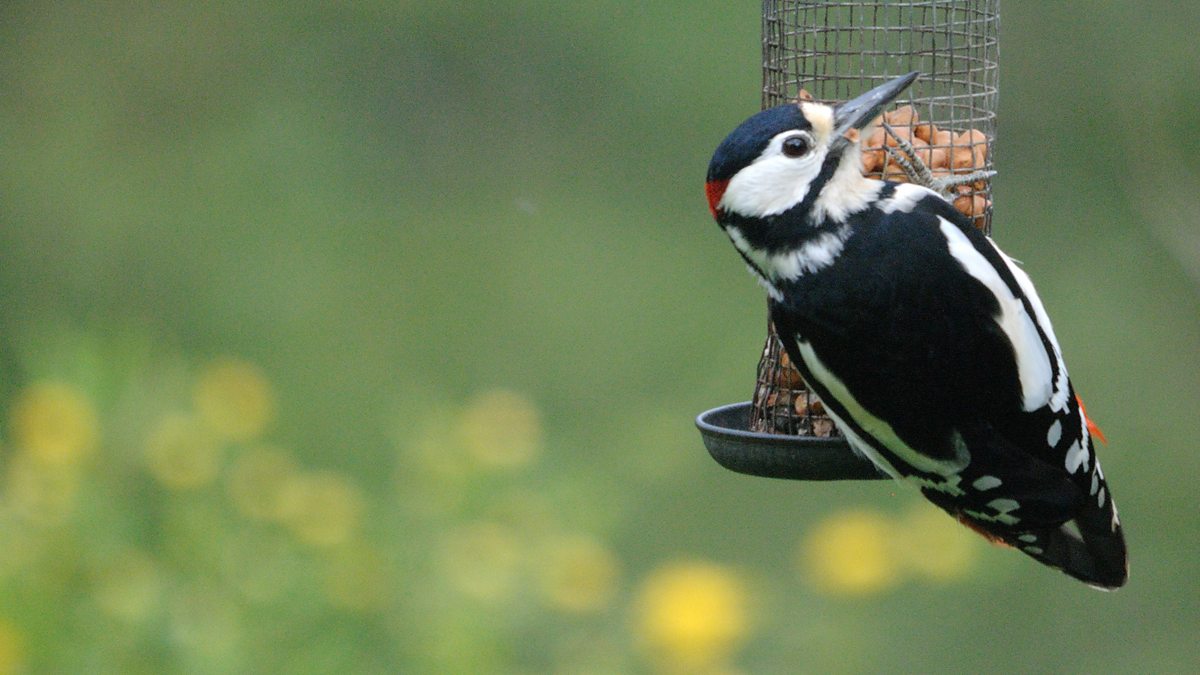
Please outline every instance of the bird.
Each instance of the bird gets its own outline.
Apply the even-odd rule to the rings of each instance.
[[[915,485],[928,500],[989,540],[1007,546],[1100,590],[1116,590],[1128,581],[1128,556],[1117,508],[1096,455],[1096,439],[1104,440],[1075,392],[1048,314],[1027,273],[938,192],[917,184],[869,179],[862,174],[858,135],[920,75],[916,71],[890,80],[840,105],[798,100],[764,110],[743,121],[719,144],[708,167],[705,190],[710,212],[767,294],[770,318],[788,355],[853,448],[888,476]]]

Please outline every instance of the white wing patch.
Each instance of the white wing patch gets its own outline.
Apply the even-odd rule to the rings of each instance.
[[[948,477],[947,482],[928,486],[955,494],[964,494],[958,486],[961,476],[955,475],[970,462],[969,457],[960,447],[960,453],[952,460],[940,460],[917,451],[900,439],[891,425],[867,411],[856,399],[843,382],[824,366],[809,343],[799,339],[797,343],[802,357],[812,375],[845,410],[860,428],[910,466],[920,471]],[[857,438],[858,449],[883,470],[893,476],[897,476],[898,472],[861,438]],[[842,430],[849,428],[834,416]]]
[[[1032,411],[1051,403],[1052,394],[1056,394],[1049,355],[1043,345],[1033,318],[1028,315],[1022,302],[1014,296],[997,271],[974,247],[965,234],[946,219],[939,217],[941,231],[947,240],[950,254],[958,260],[966,272],[985,285],[997,299],[1000,310],[995,319],[1013,346],[1023,398],[1023,410]],[[1065,369],[1060,368],[1060,378],[1065,378]],[[1041,306],[1031,299],[1031,305],[1036,308]]]
[[[1047,445],[1052,448],[1056,447],[1061,439],[1062,433],[1062,425],[1061,421],[1056,419],[1049,428],[1047,435]]]
[[[1050,408],[1056,412],[1064,411],[1068,402],[1068,374],[1059,344],[1048,316],[1030,278],[1013,260],[997,247],[989,238],[989,242],[1006,264],[1034,311],[1035,319],[1052,346],[1057,367],[1057,379],[1054,384],[1054,390],[1049,402]]]
[[[1002,483],[1001,479],[995,476],[985,475],[977,479],[972,484],[973,488],[979,491],[985,491],[999,487]]]
[[[1064,458],[1064,467],[1068,472],[1073,474],[1086,466],[1087,459],[1089,454],[1086,443],[1077,438],[1068,449]]]

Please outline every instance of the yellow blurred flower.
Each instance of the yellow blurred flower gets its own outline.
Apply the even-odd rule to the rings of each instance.
[[[676,672],[710,672],[723,666],[746,637],[749,627],[749,619],[747,590],[740,576],[728,568],[705,562],[681,562],[658,568],[643,582],[637,596],[635,626],[639,640],[664,669]]]
[[[598,611],[609,606],[617,590],[619,567],[616,557],[598,541],[584,536],[573,536],[558,539],[548,544],[540,554],[540,585],[543,596],[551,607],[571,613],[585,613]]]
[[[0,675],[8,675],[14,673],[26,672],[26,648],[24,636],[18,627],[6,619],[0,619]]]
[[[385,607],[390,598],[396,581],[389,573],[389,567],[377,549],[361,541],[354,541],[333,550],[328,557],[325,572],[325,595],[333,606],[354,611],[372,611]]]
[[[287,479],[280,492],[280,503],[284,523],[301,542],[318,547],[334,546],[346,542],[357,532],[365,507],[365,500],[358,488],[346,477],[333,471],[319,471],[308,473],[297,473]]]
[[[258,446],[249,449],[239,455],[234,461],[229,474],[228,490],[230,498],[238,512],[250,518],[260,520],[279,520],[287,516],[288,503],[285,499],[285,489],[299,472],[296,462],[285,450],[271,446]]]
[[[84,394],[74,387],[60,382],[41,382],[29,386],[19,393],[10,413],[14,444],[21,450],[40,462],[51,465],[74,465],[94,451],[99,435],[97,416],[93,406]]]
[[[451,586],[461,593],[479,600],[498,601],[509,595],[515,588],[522,559],[520,547],[514,534],[509,528],[490,522],[478,522],[460,526],[446,534],[441,544],[439,567],[445,574]]]
[[[130,549],[119,554],[97,573],[94,580],[93,596],[102,611],[109,616],[127,622],[143,621],[159,607],[164,587],[164,581],[156,563],[150,556],[140,551]]]
[[[201,418],[216,434],[225,439],[236,441],[248,441],[259,437],[273,420],[275,413],[275,397],[269,382],[260,369],[252,363],[232,358],[222,358],[213,361],[204,368],[200,374],[193,393],[194,404]]]
[[[900,574],[900,565],[890,546],[892,525],[884,515],[875,511],[862,509],[842,512],[828,517],[811,530],[801,543],[799,561],[801,574],[820,590],[833,594],[864,595],[882,591],[896,583]]]
[[[896,523],[894,547],[900,560],[907,568],[928,579],[943,582],[956,580],[967,576],[980,553],[982,540],[941,510],[928,504],[918,503],[913,509]]]
[[[145,456],[148,469],[157,480],[170,489],[193,489],[205,486],[216,478],[220,468],[222,449],[219,440],[206,425],[194,416],[175,413],[163,416],[152,429],[145,445]]]
[[[497,389],[482,393],[474,398],[463,412],[459,428],[463,444],[471,457],[482,464],[494,467],[517,467],[529,462],[541,451],[543,432],[540,414],[533,402],[518,392],[502,389]]]

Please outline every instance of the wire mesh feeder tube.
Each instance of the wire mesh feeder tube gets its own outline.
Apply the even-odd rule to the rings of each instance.
[[[874,2],[810,0],[763,0],[763,108],[772,107],[805,96],[824,102],[844,101],[908,72],[919,71],[922,75],[908,88],[871,137],[864,138],[864,174],[905,182],[924,182],[945,194],[984,231],[991,231],[991,181],[986,178],[957,183],[953,179],[992,172],[998,96],[999,0],[927,0]],[[929,172],[915,177],[903,164],[922,164]]]
[[[807,98],[830,103],[847,100],[907,72],[923,73],[882,118],[873,132],[862,137],[865,176],[920,184],[940,192],[978,227],[990,234],[992,211],[991,188],[998,96],[999,0],[830,1],[826,0],[763,0],[763,108]],[[758,475],[810,480],[883,477],[849,448],[789,360],[770,324],[751,402],[709,410],[696,420],[712,457],[731,470]]]

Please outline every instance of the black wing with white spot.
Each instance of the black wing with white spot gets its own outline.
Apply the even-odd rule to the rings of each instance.
[[[1033,286],[1023,271],[939,197],[897,189],[894,198],[908,210],[888,209],[888,201],[854,215],[836,265],[789,280],[781,286],[783,299],[773,302],[773,316],[789,352],[856,448],[889,473],[916,482],[931,501],[990,538],[1010,544],[1038,560],[1098,587],[1117,587],[1126,580],[1126,553],[1116,510],[1097,461],[1088,422],[1075,395],[1051,324]]]

